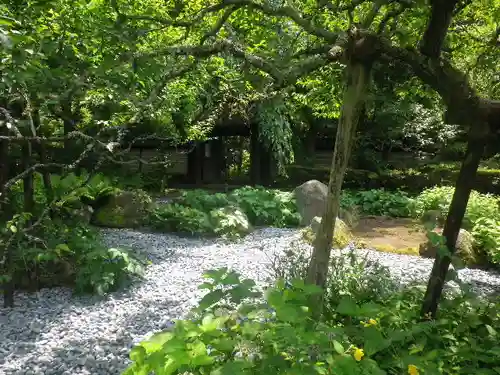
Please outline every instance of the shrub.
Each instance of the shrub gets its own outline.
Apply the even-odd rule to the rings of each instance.
[[[63,176],[56,174],[51,174],[50,176],[54,198],[53,210],[59,215],[71,217],[72,210],[81,208],[84,204],[95,208],[103,204],[108,198],[122,191],[119,188],[115,187],[111,180],[102,174],[97,174],[91,177],[86,172],[79,175],[72,172]],[[35,214],[39,214],[49,203],[47,193],[43,184],[41,173],[34,173],[34,194],[36,206]],[[11,198],[14,209],[18,212],[21,212],[23,208],[23,181],[19,180],[11,188]]]
[[[150,225],[155,229],[170,232],[177,232],[193,234],[211,234],[214,230],[208,214],[198,209],[184,206],[176,203],[162,205],[153,210],[150,216],[149,221]]]
[[[370,215],[384,216],[401,217],[409,217],[413,209],[414,201],[405,192],[399,191],[387,191],[383,189],[373,189],[371,190],[354,192],[350,191],[343,192],[341,200],[341,206],[345,208],[356,206],[360,208],[363,213]]]
[[[163,205],[155,210],[150,217],[150,223],[154,229],[178,232],[187,232],[193,234],[216,234],[231,238],[236,238],[248,233],[253,225],[260,225],[280,227],[297,226],[300,220],[292,193],[282,192],[278,190],[259,188],[246,187],[235,190],[230,194],[217,193],[211,194],[202,190],[195,190],[184,192],[180,198],[175,200],[173,204]]]
[[[488,194],[482,194],[476,191],[472,191],[469,200],[464,220],[464,225],[465,229],[471,229],[479,218],[500,219],[499,202],[498,198]],[[420,217],[426,212],[435,210],[442,213],[442,217],[446,217],[452,198],[454,191],[454,187],[442,186],[425,190],[415,198],[415,216]]]
[[[213,226],[213,229],[216,234],[226,238],[232,238],[232,239],[241,237],[251,232],[252,228],[245,213],[237,206],[227,206],[227,207],[215,209],[210,212],[210,219]]]
[[[391,280],[389,270],[375,262],[370,261],[365,257],[360,257],[352,247],[342,251],[337,250],[332,252],[325,296],[326,303],[324,312],[325,316],[332,316],[331,306],[339,303],[342,296],[349,296],[360,302],[375,301],[382,300],[397,290],[399,285]],[[312,249],[306,247],[299,241],[293,241],[283,253],[274,255],[271,268],[271,280],[282,279],[290,282],[295,279],[305,279]]]
[[[298,226],[300,222],[300,216],[297,211],[295,200],[292,193],[288,192],[283,192],[279,190],[271,189],[244,187],[233,191],[230,195],[230,199],[243,209],[252,224],[258,226],[273,226],[277,227]]]
[[[181,205],[199,210],[207,213],[212,210],[226,206],[230,203],[227,194],[221,193],[210,193],[204,190],[198,189],[193,189],[195,190],[184,191],[181,197],[176,200],[176,204],[177,203]]]
[[[489,218],[479,218],[475,223],[472,232],[475,244],[479,251],[484,252],[492,263],[496,264],[500,264],[500,220],[497,220]]]
[[[87,292],[103,294],[115,289],[132,276],[139,276],[143,270],[143,263],[136,257],[121,249],[109,249],[104,246],[97,232],[86,225],[67,225],[61,221],[53,221],[47,218],[31,238],[20,236],[13,241],[14,251],[13,268],[9,271],[17,288],[36,289],[40,287],[48,287],[65,285],[74,287],[77,292]],[[26,224],[29,215],[16,215],[8,224],[2,234],[6,238],[22,232],[20,229]],[[33,238],[44,238],[35,242]]]
[[[482,194],[476,191],[472,191],[462,225],[465,229],[472,230],[475,250],[478,254],[486,253],[489,260],[493,263],[499,264],[500,242],[500,220],[499,199],[489,194]],[[416,198],[415,213],[416,217],[421,217],[432,211],[436,211],[440,212],[440,218],[445,218],[447,214],[454,190],[454,187],[435,187],[424,191]]]
[[[494,373],[486,370],[497,367],[500,348],[496,334],[500,327],[499,304],[479,301],[465,295],[443,300],[440,309],[440,318],[435,321],[422,321],[419,316],[420,305],[423,294],[422,289],[413,287],[372,300],[359,300],[355,294],[343,295],[335,291],[336,298],[329,300],[327,305],[332,314],[319,320],[312,320],[309,297],[320,292],[317,287],[308,285],[299,280],[286,281],[280,280],[267,290],[263,302],[252,280],[240,280],[239,274],[224,269],[206,272],[207,281],[199,287],[208,291],[193,311],[190,319],[176,321],[170,329],[156,334],[133,348],[129,356],[133,362],[123,374],[128,375],[156,373],[161,374],[331,374],[339,375],[386,374],[465,374]],[[353,281],[358,277],[348,272],[342,276]],[[356,288],[356,283],[349,282],[347,289]]]

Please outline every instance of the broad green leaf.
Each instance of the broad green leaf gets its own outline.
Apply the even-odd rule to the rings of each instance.
[[[333,344],[335,351],[339,354],[344,354],[345,352],[345,350],[341,343],[335,340],[333,340]]]

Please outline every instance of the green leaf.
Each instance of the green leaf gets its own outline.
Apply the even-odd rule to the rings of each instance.
[[[198,289],[203,290],[212,290],[214,287],[215,286],[211,283],[205,282],[201,284],[198,287]]]
[[[144,347],[140,346],[136,346],[132,348],[132,349],[129,356],[132,361],[137,362],[140,364],[143,363],[146,356],[146,350]]]
[[[64,244],[58,244],[55,249],[59,251],[59,253],[62,252],[70,253],[72,252],[68,245],[63,243]]]
[[[335,351],[339,354],[344,354],[345,352],[345,350],[342,344],[335,340],[333,340],[333,344]]]
[[[13,225],[12,224],[9,228],[12,233],[17,233],[17,227]]]
[[[340,314],[349,316],[354,317],[358,315],[359,315],[359,308],[352,298],[348,297],[343,297],[337,307],[336,311]]]
[[[225,295],[223,291],[219,289],[217,289],[205,295],[201,300],[199,304],[199,308],[202,309],[206,309],[210,307],[223,299]]]
[[[485,326],[490,336],[496,337],[495,336],[497,335],[497,331],[492,327],[490,325],[486,324]]]
[[[230,272],[221,280],[221,284],[224,285],[234,285],[239,284],[240,280],[239,279],[239,274],[235,272]]]

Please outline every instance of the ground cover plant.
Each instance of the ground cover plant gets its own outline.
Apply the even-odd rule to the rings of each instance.
[[[442,225],[447,214],[454,191],[454,187],[442,186],[426,189],[416,196],[411,196],[401,191],[392,192],[381,189],[374,189],[367,191],[344,191],[342,195],[341,206],[347,207],[358,206],[365,215],[385,215],[394,217],[411,218],[434,225]],[[500,246],[498,234],[500,220],[499,197],[491,194],[482,194],[474,190],[470,197],[462,225],[463,228],[472,232],[476,249],[480,253],[486,253],[490,262],[498,264],[498,253]]]
[[[309,297],[323,292],[318,287],[304,284],[300,269],[306,270],[307,261],[296,263],[288,259],[279,266],[281,276],[296,276],[292,279],[280,278],[262,294],[254,288],[255,283],[227,269],[208,271],[200,288],[208,291],[187,319],[174,321],[170,328],[142,342],[131,350],[130,357],[133,363],[123,374],[132,375],[153,372],[159,374],[333,374],[337,375],[366,374],[414,375],[423,374],[496,374],[499,369],[497,332],[500,328],[499,302],[479,300],[466,292],[447,296],[443,301],[438,320],[420,319],[419,309],[424,290],[422,286],[398,289],[381,268],[373,274],[365,272],[366,264],[352,253],[349,259],[335,259],[331,265],[333,272],[327,284],[324,313],[319,321],[313,318]]]
[[[185,192],[171,204],[161,205],[154,210],[150,217],[150,225],[157,230],[169,230],[194,234],[221,234],[227,237],[239,237],[248,233],[253,226],[293,227],[298,226],[300,219],[292,193],[282,191],[275,189],[244,187],[235,190],[230,193],[218,193],[212,194],[202,190],[193,190]]]
[[[161,205],[152,212],[149,221],[153,229],[168,231],[204,235],[220,235],[230,238],[238,238],[249,233],[254,226],[297,227],[300,219],[292,193],[273,189],[245,187],[229,193],[210,193],[200,189],[185,191],[170,204]],[[362,216],[384,216],[396,218],[407,218],[416,219],[409,230],[426,232],[425,224],[431,224],[432,228],[442,225],[447,214],[454,188],[445,186],[427,189],[413,196],[403,191],[390,191],[382,189],[375,189],[363,191],[347,190],[342,192],[340,204],[344,210],[358,209]],[[463,228],[472,232],[477,253],[486,254],[490,262],[498,264],[499,234],[499,197],[474,191],[469,201],[463,224]],[[378,250],[407,254],[418,255],[418,245],[401,248],[395,248],[388,245],[380,244],[374,247]],[[370,246],[370,244],[359,242],[358,246]]]
[[[11,220],[2,222],[1,236],[14,249],[10,272],[1,276],[3,280],[10,280],[16,289],[35,290],[46,287],[65,286],[73,288],[76,293],[96,293],[102,295],[116,289],[132,278],[141,276],[147,261],[125,249],[111,248],[105,246],[97,229],[89,224],[92,220],[93,212],[103,205],[108,199],[122,192],[110,179],[101,174],[90,175],[84,172],[78,175],[74,173],[63,175],[54,174],[50,175],[52,184],[50,197],[46,192],[42,176],[37,173],[33,181],[34,205],[32,213],[23,213],[14,215]],[[22,181],[18,181],[10,191],[9,198],[12,203],[12,207],[22,211],[23,207],[23,190]],[[40,216],[40,223],[27,235],[21,235],[23,230],[32,223],[34,214]]]

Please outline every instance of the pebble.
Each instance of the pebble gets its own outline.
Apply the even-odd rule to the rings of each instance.
[[[147,255],[152,261],[143,279],[103,298],[92,296],[73,296],[70,289],[62,288],[45,289],[35,294],[16,293],[14,309],[0,308],[0,374],[13,375],[73,375],[96,374],[119,375],[129,364],[128,354],[133,345],[155,332],[170,327],[172,319],[183,318],[205,292],[196,289],[203,281],[202,275],[205,270],[223,267],[234,269],[246,277],[253,279],[263,286],[267,283],[273,254],[285,250],[293,240],[300,238],[299,230],[266,228],[257,230],[241,241],[230,243],[215,239],[183,238],[173,235],[146,233],[128,230],[103,230],[105,241],[110,246],[126,246]],[[383,253],[369,250],[358,250],[359,254],[388,268],[393,278],[404,284],[417,280],[425,283],[432,267],[432,260],[412,256]],[[500,277],[499,273],[465,269],[458,272],[460,279],[482,293],[496,292],[500,286]],[[333,256],[343,256],[347,250],[331,252]],[[306,244],[303,250],[310,250]]]

